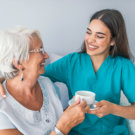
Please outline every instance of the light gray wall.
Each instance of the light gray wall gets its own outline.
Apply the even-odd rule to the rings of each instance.
[[[133,0],[0,0],[0,29],[12,28],[13,27],[17,25],[21,25],[27,27],[34,28],[38,29],[41,33],[46,51],[64,55],[71,52],[78,51],[83,41],[87,26],[88,26],[89,19],[92,14],[96,11],[105,8],[114,8],[119,10],[122,12],[126,22],[127,29],[129,40],[130,45],[133,53],[135,52],[135,38],[134,34],[135,28],[135,19],[134,15],[135,11],[135,1]]]

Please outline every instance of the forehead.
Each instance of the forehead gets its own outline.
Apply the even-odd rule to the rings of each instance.
[[[30,49],[32,49],[41,48],[43,45],[42,41],[38,36],[34,34],[34,35],[31,36],[30,41]]]
[[[88,27],[90,29],[91,29],[92,32],[101,32],[106,34],[110,34],[110,30],[109,29],[102,21],[98,19],[95,19],[91,21]]]

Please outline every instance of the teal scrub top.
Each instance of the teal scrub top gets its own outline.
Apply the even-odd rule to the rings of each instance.
[[[90,56],[86,53],[79,53],[75,52],[65,56],[57,61],[49,65],[45,68],[45,72],[44,76],[50,77],[49,78],[53,81],[58,81],[66,83],[69,93],[69,97],[70,99],[74,96],[76,91],[80,90],[84,90],[91,91],[96,93],[96,97],[95,98],[97,101],[106,100],[119,105],[120,103],[120,99],[121,91],[122,89],[124,93],[128,99],[130,103],[131,103],[135,102],[135,93],[134,95],[135,89],[135,67],[132,62],[128,59],[119,56],[115,57],[108,56],[104,61],[96,73],[94,71],[92,63]],[[117,116],[111,114],[100,118],[95,115],[91,114],[85,114],[85,120],[80,124],[72,129],[69,134],[72,135],[120,135],[120,134],[124,135],[128,135],[128,129],[126,124],[126,120],[124,118]]]

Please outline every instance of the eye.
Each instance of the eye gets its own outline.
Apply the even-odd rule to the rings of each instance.
[[[93,34],[91,32],[88,31],[85,33],[89,34]]]
[[[41,48],[40,51],[40,53],[44,54],[45,52],[43,48]]]
[[[98,38],[105,38],[102,36],[95,36]]]

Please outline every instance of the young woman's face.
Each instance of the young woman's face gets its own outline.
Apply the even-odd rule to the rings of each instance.
[[[109,29],[101,20],[95,19],[94,20],[93,19],[87,29],[87,32],[85,36],[85,40],[86,50],[89,55],[94,56],[100,55],[105,56],[107,56],[109,53],[110,46],[113,46],[114,44],[113,40],[112,42],[111,39],[111,34]]]

